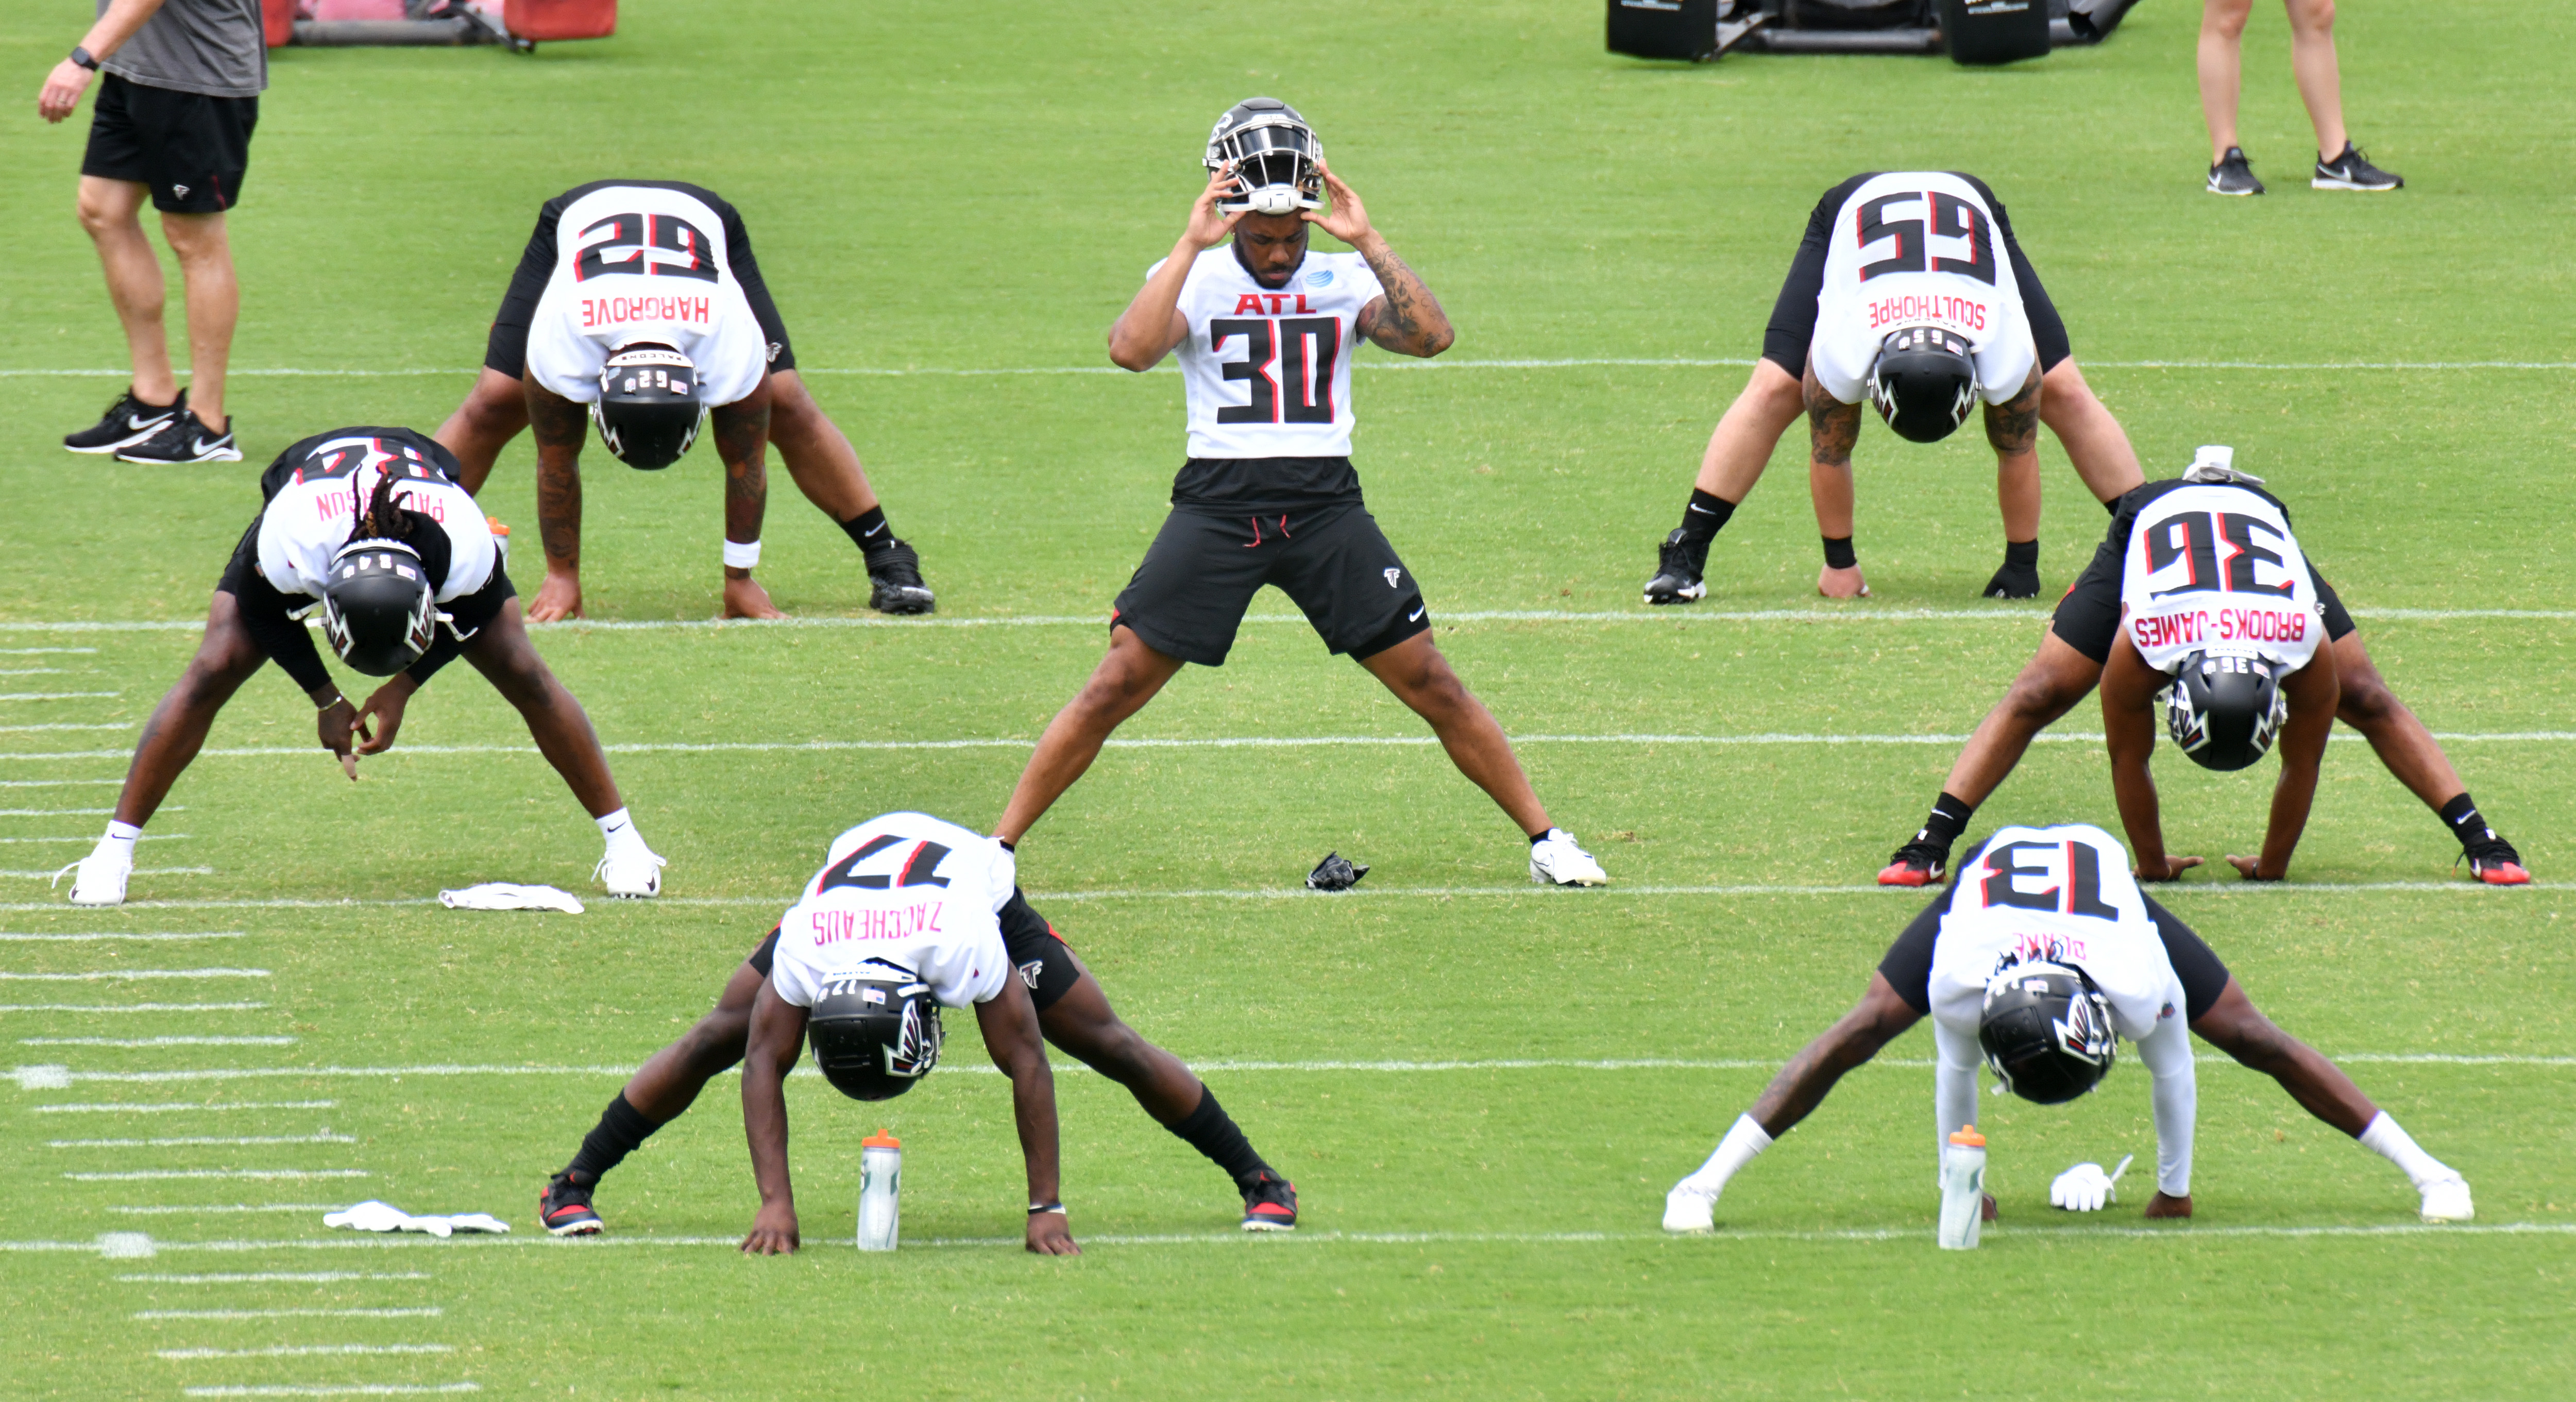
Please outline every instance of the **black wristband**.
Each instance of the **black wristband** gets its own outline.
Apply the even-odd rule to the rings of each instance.
[[[75,46],[68,56],[69,61],[79,67],[94,72],[98,71],[100,67],[99,60],[88,51],[85,46]]]
[[[1066,1210],[1064,1205],[1059,1201],[1042,1204],[1033,1204],[1028,1209],[1028,1215],[1033,1216],[1051,1213],[1061,1215],[1065,1214]]]
[[[1822,537],[1826,566],[1835,569],[1848,569],[1856,566],[1856,556],[1850,536],[1840,538]]]

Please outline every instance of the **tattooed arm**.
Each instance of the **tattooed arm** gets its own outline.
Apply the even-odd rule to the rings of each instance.
[[[2041,395],[2041,375],[2035,365],[2020,392],[2004,405],[1984,405],[1985,428],[1989,442],[2001,459],[2034,453]]]
[[[1358,196],[1324,164],[1320,169],[1333,206],[1328,213],[1307,212],[1303,217],[1359,251],[1386,291],[1363,307],[1357,319],[1356,331],[1385,350],[1422,358],[1434,357],[1455,343],[1455,331],[1441,306],[1424,283],[1373,228]]]
[[[712,409],[710,416],[716,447],[725,469],[725,540],[738,545],[760,541],[767,497],[765,458],[772,397],[771,382],[765,374],[753,392],[741,400]],[[724,567],[723,617],[775,618],[784,616],[753,577],[750,569]]]
[[[552,392],[530,375],[524,382],[524,394],[537,455],[537,487],[539,522],[545,577],[536,598],[525,614],[529,621],[542,622],[582,616],[579,568],[582,495],[577,462],[588,428],[585,407]]]
[[[1811,362],[1804,375],[1802,390],[1810,424],[1812,464],[1848,473],[1861,425],[1861,405],[1842,403],[1823,387]]]

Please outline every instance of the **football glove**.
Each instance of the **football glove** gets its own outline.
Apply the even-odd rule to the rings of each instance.
[[[2099,1164],[2090,1162],[2078,1163],[2052,1181],[2050,1200],[2053,1207],[2073,1212],[2095,1212],[2116,1199],[2115,1184],[2133,1161],[2134,1155],[2124,1158],[2113,1172],[2106,1175]]]
[[[1306,878],[1306,885],[1311,889],[1330,892],[1350,889],[1371,870],[1368,866],[1356,864],[1334,852],[1328,854]]]

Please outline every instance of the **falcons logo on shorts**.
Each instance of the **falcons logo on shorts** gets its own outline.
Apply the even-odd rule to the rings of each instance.
[[[1391,589],[1398,588],[1402,573],[1401,568],[1389,567],[1381,571]]]

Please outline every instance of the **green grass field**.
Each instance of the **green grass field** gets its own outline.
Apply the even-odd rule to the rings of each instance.
[[[23,110],[0,129],[0,1396],[177,1398],[433,1388],[509,1396],[2554,1398],[2576,1394],[2576,964],[2561,884],[2576,863],[2566,678],[2576,673],[2565,468],[2576,445],[2576,267],[2564,254],[2576,11],[2499,0],[2342,8],[2345,99],[2357,137],[2409,187],[2382,199],[2312,193],[2295,177],[2309,144],[2277,7],[2258,12],[2247,54],[2246,140],[2273,193],[2205,198],[2186,0],[2148,0],[2107,45],[1990,73],[1937,60],[1736,57],[1696,69],[1602,53],[1595,4],[848,7],[631,0],[620,37],[493,51],[279,51],[247,191],[230,223],[245,294],[231,399],[249,462],[193,471],[74,459],[56,441],[122,383],[123,345],[70,210],[85,114],[46,129]],[[2322,799],[2285,888],[2196,873],[2172,895],[2263,1004],[2462,1170],[2477,1193],[2473,1228],[2420,1229],[2389,1165],[2307,1117],[2268,1081],[2204,1065],[2197,1218],[2149,1230],[2142,1170],[2115,1211],[2068,1220],[2046,1208],[2048,1177],[2078,1159],[2153,1158],[2144,1076],[2061,1112],[1988,1099],[2002,1222],[1967,1256],[1932,1245],[1927,1033],[1853,1076],[1810,1122],[1746,1170],[1710,1238],[1656,1229],[1666,1186],[1695,1164],[1778,1063],[1847,1006],[1915,901],[1868,883],[2040,633],[2031,607],[1974,597],[1998,557],[1989,458],[1971,434],[1932,449],[1864,435],[1858,545],[1877,597],[1851,607],[1817,601],[1796,433],[1712,556],[1710,599],[1649,613],[1636,591],[1744,372],[1806,210],[1856,169],[1959,167],[2006,199],[2093,382],[2153,475],[2228,442],[2289,501],[2392,681],[2542,884],[2494,892],[2361,743],[2331,750]],[[1171,244],[1208,122],[1251,92],[1295,101],[1382,228],[1445,301],[1458,347],[1429,369],[1362,358],[1357,457],[1370,500],[1444,619],[1438,636],[1514,735],[1556,819],[1587,839],[1616,884],[1540,891],[1507,824],[1361,671],[1265,596],[1221,671],[1191,670],[1022,847],[1022,880],[1147,1035],[1203,1069],[1257,1145],[1299,1183],[1305,1224],[1292,1238],[1235,1232],[1228,1185],[1120,1093],[1077,1067],[1060,1078],[1076,1262],[1017,1251],[1020,1173],[1006,1089],[953,1016],[954,1073],[878,1113],[795,1081],[804,1254],[750,1261],[731,1250],[755,1207],[730,1078],[603,1189],[609,1236],[555,1243],[529,1209],[625,1071],[700,1012],[842,827],[886,808],[987,825],[1028,745],[1091,666],[1182,452],[1178,376],[1107,369],[1101,333]],[[294,438],[352,423],[436,426],[467,384],[536,205],[579,181],[618,174],[699,180],[744,209],[815,392],[855,441],[941,597],[936,620],[886,624],[863,612],[868,583],[780,472],[761,573],[780,605],[812,627],[714,627],[721,488],[703,449],[678,471],[621,471],[594,451],[584,580],[595,623],[540,630],[537,644],[594,717],[645,835],[669,858],[668,897],[579,915],[466,915],[429,901],[444,886],[511,878],[584,890],[599,841],[522,730],[468,668],[451,669],[353,787],[311,749],[307,705],[273,669],[226,713],[141,850],[135,904],[74,913],[34,874],[70,861],[95,837],[137,726],[179,671],[227,551],[255,510],[257,468]],[[2089,704],[1984,809],[2117,826]],[[2175,851],[2244,851],[2259,840],[2270,769],[2212,776],[2165,757]],[[904,1137],[906,1248],[850,1251],[859,1139],[882,1122]],[[320,1226],[321,1204],[495,1212],[503,1241],[360,1238]],[[2050,439],[2042,573],[2060,589],[2103,521]],[[90,11],[20,5],[0,44],[30,86]],[[485,500],[519,530],[532,593],[535,507],[523,438]],[[1357,895],[1307,899],[1297,879],[1329,847],[1377,868]],[[150,1257],[103,1251],[103,1234],[148,1235]]]

